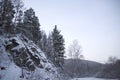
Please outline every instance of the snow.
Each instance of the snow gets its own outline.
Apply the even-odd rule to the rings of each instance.
[[[18,79],[21,73],[20,71],[21,69],[17,66],[13,63],[15,62],[12,62],[12,59],[9,53],[6,52],[4,45],[5,45],[5,41],[8,40],[8,39],[0,36],[0,67],[4,67],[6,69],[4,70],[0,70],[0,79],[5,80],[20,80]]]
[[[109,79],[97,78],[92,77],[88,78],[75,78],[70,80],[119,80],[117,79]]]
[[[6,69],[5,76],[1,79],[4,80],[19,80],[21,73],[21,69],[13,63],[12,62],[7,70]],[[13,76],[13,74],[14,74],[14,75]]]
[[[58,78],[61,78],[57,76],[61,76],[58,73],[57,68],[51,63],[50,62],[46,57],[45,55],[38,46],[37,46],[30,40],[28,40],[25,36],[17,35],[16,36],[10,37],[0,36],[0,67],[5,67],[5,70],[0,70],[0,80],[27,80],[31,79],[34,80],[62,80]],[[25,76],[24,78],[20,78],[21,74],[22,74],[22,70],[21,67],[19,67],[15,64],[13,59],[10,53],[8,52],[10,51],[6,51],[5,46],[6,45],[11,44],[11,40],[13,39],[17,40],[16,41],[19,45],[11,49],[14,50],[20,51],[22,49],[20,48],[25,48],[29,49],[29,50],[35,58],[36,56],[34,55],[37,55],[40,59],[41,62],[40,62],[43,66],[43,68],[38,68],[40,67],[34,66],[36,67],[35,71],[31,71],[23,70],[24,76]],[[35,51],[32,50],[34,47]],[[27,39],[27,42],[25,40],[23,39]],[[30,60],[29,58],[28,61]]]

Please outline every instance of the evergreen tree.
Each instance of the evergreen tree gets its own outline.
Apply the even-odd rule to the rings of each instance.
[[[59,33],[61,32],[57,30],[57,26],[55,24],[55,28],[54,28],[52,33],[53,47],[53,51],[54,55],[53,53],[54,58],[54,62],[59,66],[63,66],[62,65],[64,61],[64,53],[65,53],[64,49],[65,49],[64,45],[64,41],[63,36]]]
[[[30,33],[28,32],[27,32],[25,28],[24,29],[23,18],[23,12],[24,11],[20,10],[15,22],[14,21],[15,29],[15,33],[23,33],[25,36],[25,33]]]
[[[21,9],[19,12],[19,16],[18,14],[16,21],[17,21],[17,27],[22,27],[23,25],[22,19],[23,17],[23,11]]]
[[[45,32],[46,31],[41,31],[41,38],[40,47],[42,50],[42,51],[46,53],[47,51],[47,36]]]
[[[51,32],[48,36],[47,41],[46,53],[48,58],[53,62],[54,61],[53,48],[53,43],[52,36]]]
[[[13,26],[13,22],[12,21],[14,17],[15,12],[14,9],[14,5],[12,4],[12,0],[1,0],[0,3],[0,26],[5,29],[6,32],[10,32],[14,29],[12,28]]]
[[[13,22],[15,26],[19,25],[17,24],[21,22],[18,21],[22,21],[23,11],[24,5],[22,1],[23,0],[12,0],[12,2],[14,5],[14,7],[15,13]]]
[[[39,20],[38,17],[35,14],[34,10],[31,8],[27,10],[24,12],[24,19],[23,19],[23,23],[24,23],[25,28],[28,31],[29,34],[25,35],[28,36],[31,40],[33,40],[35,43],[38,44],[38,42],[41,39],[41,32],[40,32],[40,23],[39,23]],[[32,34],[32,35],[31,35]],[[31,35],[31,36],[30,35]]]

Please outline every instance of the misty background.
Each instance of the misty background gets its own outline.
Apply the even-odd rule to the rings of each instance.
[[[120,1],[118,0],[75,0],[56,0],[44,1],[40,0],[36,1],[30,0],[24,0],[26,8],[27,7],[31,7],[35,10],[36,14],[39,18],[40,24],[41,24],[41,28],[47,32],[47,35],[53,29],[54,25],[58,25],[58,29],[60,29],[62,34],[64,34],[66,48],[71,44],[74,39],[77,39],[82,48],[82,54],[84,55],[85,59],[90,60],[96,61],[104,63],[107,61],[109,56],[114,56],[118,58],[120,58],[120,15]]]

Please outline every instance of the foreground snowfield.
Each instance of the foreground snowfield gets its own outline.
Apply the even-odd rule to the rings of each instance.
[[[107,79],[95,78],[75,78],[70,80],[119,80],[117,79]]]

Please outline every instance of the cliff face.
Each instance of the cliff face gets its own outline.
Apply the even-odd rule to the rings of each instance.
[[[15,36],[0,36],[0,79],[5,80],[17,80],[21,79],[28,80],[56,80],[60,79],[60,75],[59,75],[56,67],[47,59],[45,55],[34,43],[24,36],[22,35],[17,35]]]

